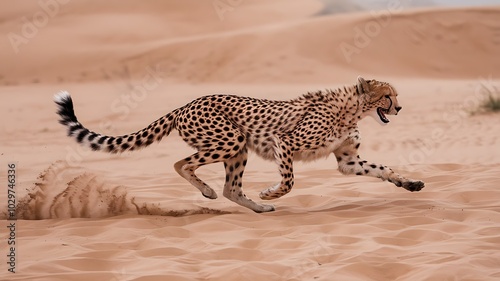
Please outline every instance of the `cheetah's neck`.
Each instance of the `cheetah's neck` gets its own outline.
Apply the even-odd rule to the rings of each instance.
[[[305,107],[305,105],[326,103],[336,113],[348,119],[359,120],[362,113],[362,109],[360,105],[361,100],[360,100],[356,85],[351,86],[338,88],[333,90],[329,89],[313,92],[309,92],[306,94],[293,101],[294,102],[302,103]]]

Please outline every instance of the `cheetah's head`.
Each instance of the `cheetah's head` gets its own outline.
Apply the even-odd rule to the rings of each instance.
[[[367,81],[361,77],[358,77],[357,90],[360,97],[362,108],[362,117],[371,116],[382,125],[385,125],[391,121],[385,115],[397,115],[402,108],[398,103],[396,90],[388,83],[375,80],[369,80]]]

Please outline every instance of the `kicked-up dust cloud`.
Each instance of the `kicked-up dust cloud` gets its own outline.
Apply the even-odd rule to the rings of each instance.
[[[20,198],[16,210],[17,218],[26,220],[76,218],[96,218],[130,214],[146,215],[179,216],[198,214],[224,214],[228,212],[206,208],[202,208],[178,210],[164,210],[159,204],[146,202],[137,203],[135,197],[130,195],[125,186],[109,183],[99,176],[80,167],[71,167],[59,160],[41,173],[34,185],[24,197]]]

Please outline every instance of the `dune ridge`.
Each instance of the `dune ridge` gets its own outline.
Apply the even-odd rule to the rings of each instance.
[[[65,18],[74,16],[78,19],[73,27],[57,17],[42,30],[49,34],[64,25],[63,36],[91,36],[91,40],[79,42],[77,49],[59,45],[58,61],[53,59],[54,45],[49,39],[60,35],[47,35],[41,44],[25,44],[22,56],[9,56],[5,65],[13,65],[15,61],[29,61],[29,67],[17,68],[0,68],[0,74],[5,84],[29,83],[35,81],[39,83],[101,81],[124,78],[133,80],[142,78],[152,71],[163,75],[173,82],[216,83],[220,82],[243,83],[256,82],[263,83],[278,82],[313,83],[344,80],[358,73],[369,75],[455,79],[474,78],[495,73],[500,61],[495,55],[499,45],[500,26],[496,20],[500,14],[500,7],[476,8],[455,8],[406,10],[388,9],[384,11],[314,17],[313,12],[321,7],[312,3],[301,13],[289,12],[288,21],[274,23],[266,12],[262,17],[266,18],[259,24],[249,24],[247,18],[233,18],[229,26],[215,19],[210,6],[192,11],[188,3],[171,8],[190,15],[208,24],[195,25],[199,30],[192,30],[187,27],[179,28],[185,32],[166,34],[155,20],[166,20],[158,16],[158,11],[169,11],[162,7],[156,7],[155,16],[148,20],[143,17],[137,17],[134,22],[154,31],[145,34],[139,30],[120,29],[120,22],[135,20],[125,16],[116,17],[116,25],[105,25],[101,31],[102,35],[89,35],[86,20],[90,18],[73,14],[85,8],[79,7],[68,11],[60,7]],[[235,12],[252,15],[256,7],[241,5]],[[138,13],[145,16],[152,13],[151,9],[142,10],[149,5],[141,4]],[[110,9],[107,5],[100,4],[95,9],[103,9],[103,14]],[[256,6],[265,10],[268,5],[257,1]],[[425,60],[418,56],[419,52],[427,54]],[[106,39],[107,45],[95,44]],[[186,26],[189,21],[188,16],[182,23]],[[110,40],[104,35],[114,33]],[[4,29],[14,27],[4,23]],[[165,21],[166,26],[177,22]],[[135,9],[136,4],[131,4],[130,9]],[[402,44],[407,48],[395,48]],[[474,56],[462,55],[474,52]],[[116,73],[121,73],[123,77],[117,77]],[[49,60],[52,67],[46,67]],[[58,69],[65,69],[64,75]],[[206,43],[213,47],[205,48]],[[94,10],[85,12],[92,14]]]

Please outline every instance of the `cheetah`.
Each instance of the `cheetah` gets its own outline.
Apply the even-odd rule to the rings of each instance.
[[[338,163],[338,169],[342,174],[371,176],[386,180],[411,192],[420,191],[424,186],[424,182],[405,178],[387,166],[368,162],[359,157],[360,138],[357,122],[367,116],[372,116],[383,125],[389,123],[388,115],[397,115],[402,108],[398,102],[396,89],[388,83],[375,80],[368,80],[358,77],[356,84],[332,90],[312,92],[288,101],[271,100],[222,94],[207,95],[194,100],[187,104],[168,113],[145,128],[134,133],[120,136],[107,136],[91,131],[83,126],[77,119],[74,112],[72,99],[68,92],[62,91],[55,95],[54,100],[58,107],[59,122],[68,128],[68,136],[75,138],[78,143],[88,146],[93,150],[114,153],[136,150],[150,145],[168,135],[175,128],[183,140],[198,151],[174,164],[175,171],[199,190],[208,199],[217,199],[217,193],[196,175],[195,171],[201,166],[219,162],[223,162],[225,169],[225,182],[222,194],[231,201],[259,213],[276,210],[273,205],[257,203],[245,195],[242,189],[242,179],[249,151],[253,151],[262,158],[276,162],[281,176],[281,182],[260,192],[260,198],[264,200],[276,199],[290,192],[294,184],[293,161],[310,161],[334,154]]]

